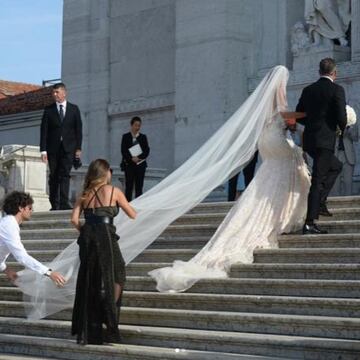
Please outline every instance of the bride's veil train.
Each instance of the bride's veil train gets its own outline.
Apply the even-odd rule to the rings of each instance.
[[[288,77],[288,70],[283,66],[275,66],[263,79],[255,90],[232,116],[212,135],[208,141],[177,169],[157,185],[131,203],[138,213],[136,220],[130,220],[121,212],[115,219],[115,224],[120,238],[119,243],[126,263],[130,262],[156,239],[170,223],[200,202],[215,188],[224,182],[234,174],[242,169],[251,158],[256,150],[258,140],[265,123],[273,118],[274,114],[284,109],[286,105],[283,101]],[[24,270],[18,273],[16,284],[24,293],[25,308],[29,318],[39,319],[72,306],[74,301],[77,273],[79,265],[78,246],[75,240],[55,258],[48,266],[52,269],[63,273],[67,279],[67,285],[63,288],[58,288],[48,279],[29,270]]]

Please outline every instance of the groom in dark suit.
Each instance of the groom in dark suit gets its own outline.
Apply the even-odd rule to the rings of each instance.
[[[136,116],[132,118],[130,123],[131,127],[131,131],[123,135],[121,145],[122,161],[120,165],[125,174],[125,195],[128,201],[132,201],[133,190],[135,184],[135,198],[142,195],[145,173],[147,165],[146,160],[150,151],[147,138],[145,134],[140,133],[140,130],[142,122],[140,117]],[[138,144],[142,151],[139,155],[135,156],[130,153],[129,149]]]
[[[73,162],[75,158],[80,159],[81,155],[82,133],[82,123],[79,108],[66,100],[66,86],[62,83],[54,84],[52,94],[55,102],[44,109],[41,125],[40,149],[43,162],[48,163],[49,167],[49,198],[51,205],[51,210],[59,210],[71,209],[68,198],[69,194],[70,174]]]
[[[327,216],[333,216],[328,210],[326,204],[326,200],[329,193],[342,169],[342,163],[334,156],[337,126],[343,133],[347,122],[345,96],[344,88],[334,82],[337,76],[336,64],[334,60],[330,58],[326,58],[320,61],[320,79],[316,82],[303,89],[296,111],[306,113],[306,117],[297,121],[305,126],[303,141],[303,145],[304,151],[308,153],[313,160],[312,178],[310,191],[308,197],[308,206],[307,215],[303,231],[304,234],[313,234],[326,233],[326,231],[320,229],[314,222],[320,215]]]

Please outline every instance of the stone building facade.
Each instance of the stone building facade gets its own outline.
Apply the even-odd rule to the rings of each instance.
[[[332,56],[338,59],[339,83],[345,87],[348,102],[360,114],[360,0],[327,0],[327,4],[348,3],[351,8],[351,24],[347,32],[349,43],[341,47],[336,40],[321,44],[308,44],[308,35],[301,31],[309,26],[305,17],[305,9],[313,0],[64,0],[62,78],[69,90],[69,100],[78,104],[82,112],[84,127],[84,163],[98,157],[106,157],[114,166],[120,163],[120,145],[122,133],[128,131],[130,118],[139,114],[143,120],[143,132],[147,134],[152,152],[148,162],[150,167],[164,169],[169,172],[181,164],[224,123],[254,89],[264,74],[273,66],[283,64],[291,70],[288,92],[290,108],[294,108],[303,87],[318,79],[318,60],[326,56]],[[360,150],[357,146],[358,162],[355,171],[355,191],[359,193],[360,181]]]

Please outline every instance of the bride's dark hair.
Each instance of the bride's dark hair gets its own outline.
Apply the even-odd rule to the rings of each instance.
[[[84,200],[86,198],[90,191],[97,187],[100,184],[104,182],[104,180],[107,176],[107,174],[110,169],[110,164],[106,160],[102,159],[96,159],[90,163],[84,182],[82,194],[81,198]]]

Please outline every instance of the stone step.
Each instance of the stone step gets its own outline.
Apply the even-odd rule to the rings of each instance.
[[[234,202],[205,202],[199,204],[188,212],[191,214],[221,212],[228,212],[230,208],[234,205]],[[360,196],[346,196],[342,197],[332,197],[328,198],[327,205],[329,209],[338,208],[360,207]]]
[[[307,248],[295,248],[293,249],[258,249],[254,251],[254,263],[315,263],[319,264],[324,263],[359,263],[360,255],[360,248]],[[175,260],[182,260],[187,261],[199,252],[197,249],[150,249],[144,251],[135,258],[133,262],[171,262]],[[59,253],[59,250],[30,250],[28,253],[40,261],[49,262]],[[10,261],[14,261],[12,255],[8,257]]]
[[[229,210],[234,204],[234,202],[208,202],[204,203],[201,203],[189,211],[188,214],[201,214],[222,213],[226,214]],[[360,208],[360,196],[347,196],[345,197],[330,197],[327,204],[329,209],[340,208]],[[51,220],[62,219],[62,220],[71,218],[71,210],[65,210],[61,211],[56,211],[34,212],[32,218],[34,220]]]
[[[25,247],[28,251],[33,250],[41,251],[42,250],[62,250],[72,243],[75,239],[63,239],[58,240],[50,239],[46,239],[42,240],[22,240],[23,243]]]
[[[252,357],[256,355],[273,356],[290,359],[325,359],[329,360],[342,359],[354,359],[360,350],[360,342],[355,340],[346,340],[336,339],[299,337],[279,335],[215,331],[140,326],[122,325],[120,329],[123,340],[123,346],[129,344],[147,346],[166,346],[170,348],[220,352],[225,351],[237,354],[239,359],[257,360],[270,358],[264,358]],[[72,339],[70,332],[71,323],[67,321],[47,320],[31,321],[15,318],[0,318],[0,333],[23,335],[30,335],[40,337],[54,337],[60,339]],[[240,355],[240,353],[249,354],[248,358]]]
[[[360,236],[359,232],[354,234],[333,234],[311,235],[293,234],[295,235],[283,235],[278,237],[279,248],[341,248],[360,248]]]
[[[324,316],[347,317],[360,317],[360,300],[356,299],[332,298],[293,297],[281,296],[238,295],[231,294],[183,293],[174,294],[141,291],[124,291],[123,306],[147,308],[179,309],[240,312],[258,313],[303,315]],[[22,301],[22,294],[16,287],[0,287],[0,298],[4,301]]]
[[[279,248],[344,248],[349,247],[353,248],[360,247],[360,233],[355,233],[353,234],[336,234],[314,235],[304,235],[300,234],[284,235],[279,236]],[[170,238],[166,238],[160,237],[151,244],[147,249],[201,249],[209,240],[210,236],[196,236],[198,237]],[[76,241],[76,238],[70,239],[50,239],[32,240],[23,240],[24,245],[27,250],[62,250],[74,241]]]
[[[50,229],[52,230],[44,229],[33,229],[29,230],[21,230],[21,239],[24,240],[46,240],[50,239],[57,240],[72,240],[77,238],[79,233],[76,229]]]
[[[285,335],[308,336],[314,336],[334,338],[350,339],[359,340],[360,318],[354,318],[290,315],[227,312],[190,310],[170,309],[132,308],[124,308],[121,317],[123,324],[154,326],[163,326],[185,328],[190,328],[212,330],[249,332]]]
[[[287,279],[313,279],[336,280],[360,280],[360,264],[269,264],[236,264],[232,266],[230,276],[233,278],[258,278]]]
[[[162,233],[161,237],[171,238],[186,237],[207,236],[210,238],[217,228],[218,224],[196,224],[192,225],[171,225]],[[331,220],[324,221],[319,221],[318,225],[327,230],[331,233],[341,234],[348,233],[360,233],[360,220],[341,220],[337,221]]]
[[[227,213],[228,212],[218,212],[220,213],[201,214],[203,213],[195,214],[186,214],[180,217],[171,224],[173,225],[202,225],[206,224],[219,225],[223,220]],[[57,229],[73,229],[74,227],[71,222],[70,217],[68,218],[34,219],[23,223],[21,226],[21,230],[31,230],[46,229],[50,230]],[[324,221],[345,220],[356,220],[360,218],[360,207],[358,208],[335,208],[329,210],[334,214],[331,218],[323,217],[320,219]]]
[[[148,250],[145,250],[134,259],[135,262],[167,262],[177,260],[188,260],[195,255],[199,251],[196,249],[152,249]],[[53,260],[60,252],[59,250],[29,250],[28,253],[35,258],[40,261],[45,262],[49,262]],[[9,261],[16,261],[11,254],[9,257]]]
[[[57,219],[44,219],[38,220],[32,219],[23,223],[22,223],[20,227],[22,231],[27,230],[35,230],[46,229],[50,231],[51,231],[55,229],[74,229],[74,225],[71,223],[70,218],[65,219],[61,218]]]
[[[161,237],[169,240],[173,239],[195,237],[206,237],[210,238],[217,228],[217,225],[213,224],[208,224],[198,225],[170,225],[163,233]],[[30,229],[21,231],[21,236],[23,240],[30,240],[49,239],[49,237],[56,239],[75,239],[78,235],[78,230],[69,228],[67,229]],[[319,221],[318,224],[331,233],[360,233],[360,220],[341,220],[337,221],[329,220],[324,221]]]
[[[221,212],[215,213],[203,213],[186,214],[180,217],[171,224],[174,225],[182,225],[205,224],[220,224],[223,219],[226,216],[227,212]],[[324,221],[331,220],[358,220],[360,217],[360,207],[351,207],[349,208],[334,208],[329,210],[333,215],[331,218],[327,217],[320,217],[320,219]]]
[[[137,276],[147,276],[148,272],[155,269],[171,265],[171,263],[131,263],[126,266],[126,273],[128,277]],[[0,287],[10,287],[15,286],[7,279],[6,274],[0,273]],[[22,265],[16,262],[7,262],[8,267],[15,271],[19,271],[25,269]]]
[[[210,237],[201,237],[199,236],[195,238],[193,237],[184,238],[170,239],[160,237],[150,244],[149,249],[165,249],[169,248],[184,249],[201,249],[208,241]],[[23,244],[27,250],[53,250],[57,249],[62,250],[66,247],[73,242],[77,240],[76,238],[68,239],[60,239],[48,238],[46,239],[37,240],[29,239],[22,239]]]
[[[324,264],[335,263],[339,264],[344,263],[350,264],[351,263],[358,264],[360,257],[360,248],[334,248],[336,249],[320,248],[299,249],[293,248],[295,249],[258,249],[254,251],[254,263],[287,263],[291,264],[302,263]]]
[[[289,279],[245,279],[228,278],[224,279],[211,279],[201,280],[188,290],[188,293],[232,294],[251,295],[259,295],[313,297],[355,298],[360,298],[360,281],[352,280],[311,280]],[[125,287],[126,291],[156,291],[156,284],[154,280],[149,277],[139,276],[128,277]]]
[[[122,307],[120,320],[122,324],[148,326],[173,327],[179,328],[209,330],[250,332],[266,334],[288,335],[295,336],[309,336],[331,338],[359,340],[360,318],[333,317],[327,316],[315,316],[279,314],[264,314],[243,312],[193,310],[128,307]],[[0,316],[15,317],[23,317],[24,313],[23,302],[2,302],[0,304]],[[58,320],[71,320],[71,309],[52,315],[51,319]]]
[[[237,359],[242,360],[274,360],[279,358],[259,357],[246,355],[195,350],[149,346],[144,346],[125,344],[112,344],[111,346],[97,345],[90,345],[84,346],[76,344],[73,340],[56,339],[50,338],[8,334],[0,334],[0,345],[3,352],[9,353],[24,354],[34,356],[39,356],[41,360],[45,357],[67,360],[112,360],[116,359],[127,360],[162,360],[166,359],[171,360],[175,359],[202,360],[206,359],[213,360],[233,360]]]
[[[248,295],[294,296],[301,297],[359,298],[360,298],[360,282],[356,279],[316,279],[290,278],[286,278],[286,272],[283,272],[283,278],[272,278],[270,270],[268,277],[266,272],[261,278],[256,278],[250,273],[249,278],[204,279],[198,282],[186,292],[189,293],[231,294]],[[125,290],[130,291],[143,291],[156,292],[156,282],[148,276],[130,276],[128,273]],[[6,279],[5,275],[0,274],[0,286],[5,287],[12,287],[12,284]],[[266,271],[271,266],[275,264],[256,264],[256,266],[266,266],[262,271]],[[155,268],[170,265],[165,263],[163,264],[153,264]],[[344,264],[344,267],[351,271],[348,267],[354,264]],[[309,266],[309,264],[298,264],[304,267]],[[149,266],[150,270],[150,264],[144,263],[145,268]],[[277,271],[281,272],[281,269]],[[357,275],[359,270],[357,269]],[[330,264],[324,265],[329,266]]]
[[[149,263],[138,263],[134,262],[126,265],[126,272],[127,276],[146,276],[149,271],[162,267],[171,266],[171,263],[164,263],[166,262],[158,263],[153,262]],[[15,271],[19,271],[25,269],[22,265],[16,262],[7,261],[8,267]],[[0,286],[11,286],[11,284],[3,273],[0,273]]]
[[[52,360],[55,358],[52,358],[36,357],[23,355],[5,354],[0,354],[0,360]]]

